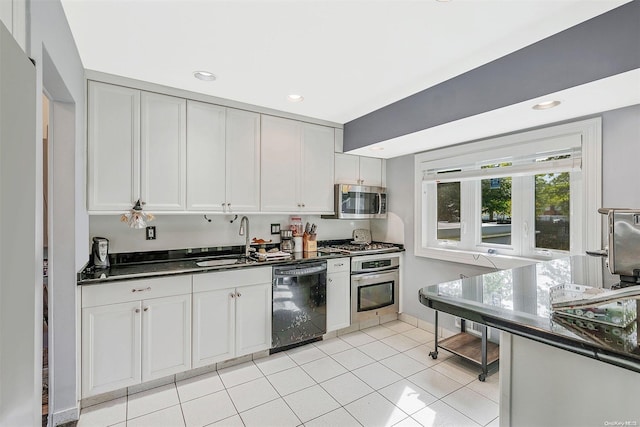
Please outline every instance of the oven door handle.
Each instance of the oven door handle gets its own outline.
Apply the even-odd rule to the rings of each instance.
[[[352,271],[352,275],[353,277],[357,276],[361,276],[368,275],[370,278],[372,273],[376,273],[380,274],[391,273],[398,271],[398,267],[394,267],[390,268],[389,266],[384,266],[386,267],[372,268],[365,270],[367,271],[362,271],[358,270]]]
[[[373,281],[386,277],[390,277],[394,276],[398,274],[398,270],[392,270],[390,271],[386,271],[382,273],[378,274],[371,274],[367,273],[358,275],[352,275],[352,280],[355,281],[360,281],[364,280],[369,281]]]

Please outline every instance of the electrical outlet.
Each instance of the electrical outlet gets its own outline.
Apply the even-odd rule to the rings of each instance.
[[[154,226],[147,226],[146,229],[146,240],[155,240],[156,238],[156,227]]]
[[[271,235],[275,235],[280,234],[280,224],[271,224]]]
[[[481,337],[482,335],[482,325],[472,321],[465,320],[465,325],[467,333]],[[461,328],[461,318],[455,317],[454,323],[456,327]],[[487,339],[491,338],[491,328],[487,327]]]

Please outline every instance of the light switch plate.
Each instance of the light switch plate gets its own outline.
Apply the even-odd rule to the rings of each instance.
[[[155,240],[156,238],[156,227],[154,226],[147,226],[146,229],[146,240]]]
[[[280,224],[271,224],[271,235],[276,235],[280,233]]]

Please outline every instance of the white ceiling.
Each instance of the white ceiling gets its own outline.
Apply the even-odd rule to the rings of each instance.
[[[85,68],[334,122],[342,124],[410,95],[477,67],[628,2],[624,0],[454,0],[446,2],[433,0],[410,1],[394,0],[361,1],[339,0],[252,1],[184,0],[61,0]],[[205,82],[194,79],[192,72],[206,69],[217,76],[216,82]],[[292,103],[285,98],[290,92],[304,95],[304,102]],[[366,154],[392,158],[390,153],[384,155],[370,152]]]

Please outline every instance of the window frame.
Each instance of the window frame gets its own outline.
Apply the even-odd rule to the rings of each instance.
[[[602,243],[602,219],[598,212],[602,199],[602,133],[601,117],[583,120],[432,150],[415,155],[415,184],[414,227],[415,235],[414,254],[418,256],[495,268],[509,268],[537,261],[584,253],[586,249],[600,248]],[[530,246],[531,241],[535,247],[535,238],[524,238],[530,229],[535,229],[535,185],[533,175],[512,176],[512,246],[486,244],[481,242],[481,216],[470,222],[469,215],[479,210],[481,195],[481,178],[461,181],[461,235],[460,242],[449,241],[444,244],[437,241],[437,192],[431,191],[437,186],[436,182],[423,180],[425,176],[435,170],[458,169],[461,164],[484,163],[511,156],[525,156],[544,155],[557,142],[562,145],[563,137],[578,134],[580,138],[581,171],[571,173],[570,224],[570,251],[539,250]],[[566,147],[556,145],[555,151]]]

